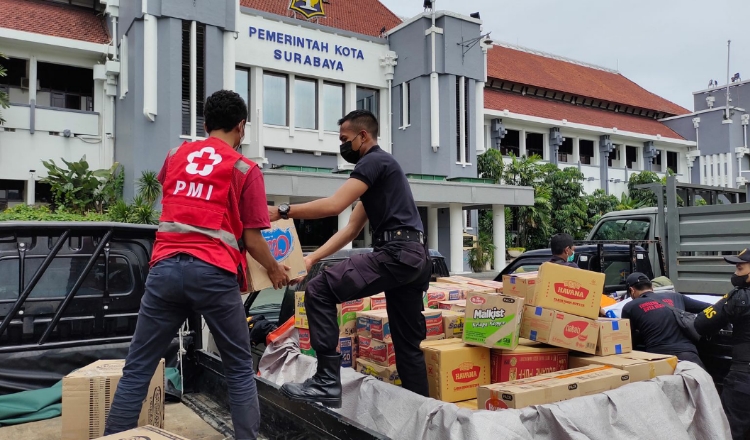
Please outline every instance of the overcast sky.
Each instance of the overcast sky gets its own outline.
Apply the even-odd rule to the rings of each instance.
[[[437,0],[436,9],[453,11],[465,14],[480,12],[485,32],[492,31],[492,39],[535,49],[617,70],[646,89],[693,111],[692,92],[707,88],[710,78],[726,85],[727,40],[731,40],[731,75],[739,71],[744,81],[750,79],[750,0],[442,0]],[[423,0],[380,0],[399,16],[411,17],[423,11]]]

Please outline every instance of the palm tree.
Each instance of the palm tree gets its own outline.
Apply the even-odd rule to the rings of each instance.
[[[630,210],[638,209],[642,208],[647,205],[647,202],[643,200],[637,200],[632,198],[628,195],[626,193],[622,193],[620,200],[616,208],[617,211]]]
[[[153,171],[143,171],[141,176],[137,181],[139,194],[146,203],[153,205],[161,194],[161,184],[157,178],[157,173]]]

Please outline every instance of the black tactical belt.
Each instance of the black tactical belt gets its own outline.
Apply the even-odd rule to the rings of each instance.
[[[415,242],[420,244],[424,244],[424,233],[415,230],[405,229],[399,229],[401,230],[386,231],[374,239],[375,244],[380,245],[388,242],[397,241]]]

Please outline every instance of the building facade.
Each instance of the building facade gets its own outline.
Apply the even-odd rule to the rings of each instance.
[[[409,176],[431,247],[446,255],[452,272],[466,271],[465,237],[478,233],[476,209],[492,209],[496,268],[505,266],[504,207],[532,205],[533,188],[489,184],[478,177],[477,156],[494,147],[509,157],[535,154],[562,167],[576,166],[584,173],[586,191],[601,188],[619,196],[631,174],[644,170],[673,171],[684,181],[696,174],[688,158],[699,156],[697,142],[678,128],[681,115],[690,112],[638,87],[617,72],[487,40],[480,20],[445,11],[429,11],[407,20],[400,19],[378,1],[250,0],[0,0],[0,9],[12,12],[0,18],[0,46],[10,60],[2,60],[10,75],[0,79],[0,87],[10,92],[12,106],[2,112],[7,122],[0,129],[0,204],[45,202],[43,159],[79,160],[84,154],[94,170],[121,163],[126,174],[125,198],[136,194],[136,181],[143,171],[160,169],[168,150],[182,142],[203,139],[203,99],[218,89],[234,89],[247,100],[249,113],[242,153],[262,166],[270,203],[299,203],[331,195],[353,168],[339,156],[338,119],[353,109],[368,109],[380,118],[379,145],[396,157]],[[303,245],[315,248],[349,220],[350,208],[336,218],[297,222]],[[367,227],[354,246],[369,246],[372,239]],[[360,20],[362,10],[367,11],[367,20]]]

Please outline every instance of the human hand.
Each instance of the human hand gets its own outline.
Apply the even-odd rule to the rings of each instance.
[[[285,286],[289,285],[289,278],[286,272],[291,269],[290,267],[285,265],[281,263],[277,263],[272,271],[268,271],[268,275],[273,285],[274,289],[280,289]]]
[[[268,212],[271,223],[277,221],[281,219],[281,214],[280,216],[278,207],[274,206],[268,206]]]

